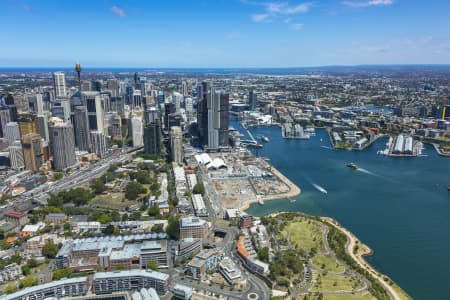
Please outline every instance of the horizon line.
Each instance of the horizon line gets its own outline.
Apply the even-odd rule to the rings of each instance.
[[[154,66],[82,66],[83,69],[156,69],[160,70],[169,69],[221,69],[225,70],[242,69],[251,69],[255,70],[262,69],[304,69],[321,68],[344,67],[396,67],[431,66],[450,66],[450,63],[422,63],[404,64],[400,63],[400,64],[335,64],[326,65],[306,66],[263,66],[259,67],[251,66],[233,66],[229,67],[219,66],[174,66],[170,67]],[[65,69],[74,68],[75,64],[72,66],[0,66],[0,70],[15,69]]]

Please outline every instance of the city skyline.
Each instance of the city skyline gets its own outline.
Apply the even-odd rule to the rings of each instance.
[[[5,24],[13,24],[13,28],[3,34],[7,45],[0,50],[0,67],[71,67],[75,61],[80,61],[87,67],[166,67],[170,68],[215,67],[231,68],[260,67],[299,67],[337,65],[396,64],[445,64],[450,62],[450,42],[445,31],[450,22],[446,17],[450,4],[437,1],[364,0],[340,1],[265,1],[232,0],[228,1],[176,1],[152,3],[141,3],[126,1],[71,2],[43,1],[8,1],[0,4],[0,15]]]

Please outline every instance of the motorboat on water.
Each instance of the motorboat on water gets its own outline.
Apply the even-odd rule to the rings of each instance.
[[[352,163],[348,163],[347,166],[348,167],[354,170],[358,169],[358,167],[355,163],[351,162]]]
[[[268,137],[263,135],[262,137],[261,135],[261,139],[264,143],[265,141],[266,143],[270,141]]]

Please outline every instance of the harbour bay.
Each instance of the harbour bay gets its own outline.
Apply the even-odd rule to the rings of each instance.
[[[431,146],[425,145],[424,156],[413,158],[392,158],[376,154],[385,147],[386,139],[380,139],[364,151],[332,150],[326,131],[322,129],[316,130],[316,135],[309,140],[283,140],[279,127],[256,127],[250,129],[254,136],[266,136],[271,140],[258,150],[258,155],[268,157],[273,165],[303,191],[294,202],[290,199],[267,201],[263,206],[255,204],[248,209],[249,213],[259,216],[278,211],[300,211],[310,214],[335,218],[374,250],[374,255],[367,259],[375,268],[391,277],[415,299],[443,299],[450,295],[450,288],[447,281],[450,264],[450,241],[447,230],[450,226],[450,194],[447,189],[447,185],[450,181],[450,162],[449,158],[439,156]],[[359,168],[353,171],[345,165],[350,162],[356,163]],[[234,121],[233,126],[246,134],[241,125]]]

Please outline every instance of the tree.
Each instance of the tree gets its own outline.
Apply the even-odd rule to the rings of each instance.
[[[151,227],[151,232],[154,233],[160,233],[164,232],[163,225],[161,224],[156,224]]]
[[[63,174],[60,172],[56,172],[53,174],[53,178],[52,176],[51,181],[57,181],[63,178]]]
[[[90,187],[93,191],[96,194],[100,194],[106,191],[107,190],[105,185],[102,179],[97,178],[97,179],[92,180],[90,183]]]
[[[119,222],[121,219],[120,213],[117,211],[113,211],[111,214],[111,218],[113,222]]]
[[[168,220],[168,224],[166,230],[167,235],[171,238],[177,240],[180,238],[180,232],[179,228],[180,224],[179,219],[180,218],[177,214],[176,216],[170,216]]]
[[[144,171],[136,171],[138,172],[133,172],[129,174],[131,180],[135,180],[140,183],[143,184],[150,184],[151,180],[149,173]]]
[[[147,263],[147,268],[150,269],[154,271],[158,270],[158,266],[159,267],[157,263],[155,261],[151,260]]]
[[[10,294],[15,292],[19,289],[18,288],[16,285],[12,284],[8,284],[3,290],[4,293],[6,294]]]
[[[153,217],[160,216],[160,210],[158,206],[159,205],[154,204],[149,208],[148,213],[148,215]]]
[[[140,194],[144,193],[148,190],[147,189],[137,182],[132,181],[127,184],[125,192],[125,197],[129,200],[136,200],[139,195]]]
[[[48,200],[47,198],[47,202],[48,206],[61,207],[62,207],[63,203],[63,201],[62,197],[59,197],[59,196],[52,193],[49,193],[50,196]]]
[[[112,235],[114,232],[115,227],[114,226],[110,224],[111,225],[106,226],[106,227],[103,231],[104,234],[107,235]]]
[[[196,194],[202,194],[202,196],[205,192],[205,189],[203,183],[199,182],[194,186],[193,191],[193,193]]]
[[[58,251],[59,250],[57,245],[51,240],[50,240],[43,246],[42,251],[42,255],[50,259],[51,258],[55,258]]]
[[[269,260],[269,251],[268,247],[264,247],[259,249],[258,249],[257,253],[258,259],[264,262],[268,262]]]
[[[72,275],[73,271],[69,268],[65,268],[61,269],[57,269],[52,272],[52,280],[59,280],[63,278],[68,278]]]
[[[96,220],[102,224],[106,224],[111,222],[111,218],[110,215],[106,214],[107,213],[103,213],[97,218],[98,219]]]
[[[33,286],[38,284],[38,279],[32,276],[29,275],[24,278],[20,280],[19,284],[20,288],[25,288]]]

